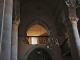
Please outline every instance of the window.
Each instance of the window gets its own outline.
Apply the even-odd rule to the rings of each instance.
[[[37,38],[36,37],[32,37],[31,40],[31,44],[38,44]]]
[[[27,39],[29,44],[45,44],[45,41],[49,40],[48,39],[48,33],[46,29],[40,25],[38,24],[33,25],[30,29],[29,27],[29,31],[28,29],[26,36],[27,34],[27,38],[25,39]]]

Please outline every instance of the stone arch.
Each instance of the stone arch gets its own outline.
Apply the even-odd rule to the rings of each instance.
[[[30,27],[31,28],[34,25],[36,24],[39,24],[41,26],[46,29],[45,30],[48,32],[48,36],[51,36],[54,40],[57,39],[55,38],[56,37],[56,35],[53,35],[57,33],[54,30],[56,29],[54,27],[52,28],[50,25],[48,25],[48,22],[46,22],[38,18],[37,18],[31,21],[26,25],[25,33],[24,36],[26,37],[24,38],[24,42],[26,42],[26,43],[30,43],[26,40],[27,36],[26,36],[26,33]],[[51,31],[52,33],[50,33]],[[54,28],[54,30],[53,29]],[[54,33],[54,34],[53,34]]]
[[[43,21],[39,19],[37,19],[32,21],[27,25],[26,29],[26,33],[29,29],[29,27],[30,29],[33,25],[38,24],[44,28],[45,28],[48,33],[49,33],[49,30],[51,30],[49,26],[50,25],[48,25]]]
[[[37,49],[41,49],[48,53],[50,56],[52,60],[54,60],[55,59],[54,54],[51,49],[48,49],[44,46],[46,45],[33,45],[35,46],[31,46],[27,51],[24,56],[24,60],[27,60],[28,56],[33,50]]]
[[[43,21],[39,19],[34,19],[36,20],[33,20],[29,23],[27,24],[25,34],[33,25],[38,24],[44,28],[48,33],[48,36],[50,36],[50,32],[49,32],[51,29],[48,24],[47,24]],[[26,37],[24,43],[26,40],[28,44],[29,43],[26,39]],[[27,35],[26,33],[25,36]]]

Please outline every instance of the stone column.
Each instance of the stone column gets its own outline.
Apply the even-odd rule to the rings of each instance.
[[[3,13],[4,9],[3,8],[4,4],[4,0],[1,1],[1,0],[0,1],[0,60],[1,60],[1,47],[2,37],[3,25],[3,17],[4,17],[3,15],[4,11]]]
[[[0,60],[12,60],[10,59],[11,53],[11,37],[12,23],[12,11],[13,5],[12,7],[13,3],[13,0],[2,0],[1,2],[1,0],[0,1],[1,4],[2,2],[3,1],[4,1],[3,5],[4,3],[3,8],[3,20],[2,18],[3,22],[3,27],[2,36],[1,49],[1,59]],[[0,9],[1,9],[1,8],[0,7]]]
[[[69,37],[70,45],[71,52],[72,58],[72,60],[80,60],[80,39],[77,27],[77,23],[79,19],[78,19],[76,15],[76,11],[75,8],[70,8],[69,6],[68,10],[69,8],[69,19],[67,18],[65,22],[67,29]]]
[[[19,60],[17,59],[18,57],[18,26],[20,22],[20,19],[16,20],[14,20],[12,26],[12,42],[11,46],[12,44],[11,49],[11,60]]]

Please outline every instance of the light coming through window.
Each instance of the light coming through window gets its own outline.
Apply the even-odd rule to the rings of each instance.
[[[32,37],[31,40],[32,40],[32,44],[37,44],[37,38],[36,37]]]

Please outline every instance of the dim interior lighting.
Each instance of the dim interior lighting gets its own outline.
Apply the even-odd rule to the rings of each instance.
[[[42,49],[41,51],[38,51],[37,54],[41,56],[40,57],[39,60],[45,60],[45,59],[42,54],[43,54],[43,53]]]
[[[46,43],[46,48],[48,48],[52,49],[56,47],[59,47],[59,43],[57,39],[54,40],[51,36],[51,31],[49,32],[50,36],[51,37],[49,37],[47,42]]]

